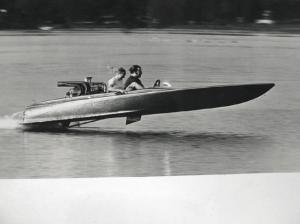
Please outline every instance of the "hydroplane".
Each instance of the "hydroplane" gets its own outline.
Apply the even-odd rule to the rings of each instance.
[[[226,85],[212,86],[193,88],[174,88],[167,84],[160,85],[160,80],[157,80],[153,87],[120,93],[121,92],[108,92],[106,84],[102,82],[70,81],[58,81],[57,87],[73,87],[63,98],[49,100],[27,106],[23,113],[22,120],[22,126],[30,128],[53,128],[66,129],[109,118],[126,117],[126,125],[142,120],[141,117],[146,115],[161,114],[215,108],[229,106],[243,103],[254,99],[264,94],[274,86],[274,83],[243,84],[241,85]]]

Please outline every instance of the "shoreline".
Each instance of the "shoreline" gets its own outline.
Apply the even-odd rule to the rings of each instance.
[[[225,26],[216,26],[212,25],[210,26],[181,26],[162,28],[131,28],[131,29],[119,27],[82,27],[64,28],[58,27],[57,29],[54,25],[50,30],[34,29],[6,29],[0,30],[0,36],[6,35],[10,33],[13,34],[37,34],[46,35],[66,33],[125,33],[132,34],[130,33],[145,34],[151,33],[166,34],[182,34],[205,35],[228,35],[245,36],[268,35],[291,36],[296,35],[300,35],[300,26],[294,25],[257,25],[235,26],[231,25]]]

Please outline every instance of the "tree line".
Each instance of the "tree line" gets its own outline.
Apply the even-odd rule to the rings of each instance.
[[[103,26],[138,27],[162,27],[178,25],[195,24],[230,24],[238,22],[243,23],[251,23],[263,16],[263,11],[269,10],[271,18],[277,21],[297,21],[300,17],[300,0],[0,0],[0,27],[5,28],[34,28],[40,25],[45,25],[58,24],[64,27],[71,27],[77,24],[89,24]]]

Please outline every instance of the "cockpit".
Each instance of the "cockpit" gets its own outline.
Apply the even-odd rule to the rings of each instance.
[[[109,92],[107,88],[107,84],[103,82],[93,82],[91,81],[92,77],[86,77],[84,81],[58,81],[57,84],[58,87],[72,87],[66,93],[66,97],[75,97],[79,96],[90,95]],[[166,82],[161,82],[160,80],[156,80],[152,88],[170,88],[172,87],[170,83]],[[121,94],[118,92],[116,92],[117,95]]]

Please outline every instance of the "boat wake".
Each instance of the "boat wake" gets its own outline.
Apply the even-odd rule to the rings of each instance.
[[[21,128],[21,124],[20,124],[22,120],[23,112],[18,112],[11,115],[5,115],[0,117],[0,129],[14,129]]]

